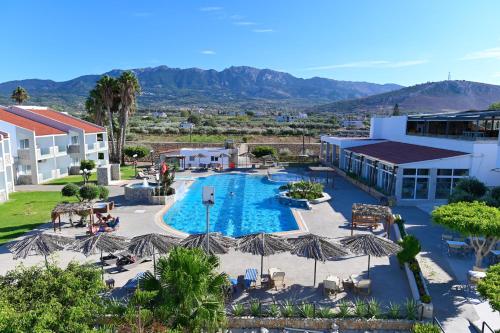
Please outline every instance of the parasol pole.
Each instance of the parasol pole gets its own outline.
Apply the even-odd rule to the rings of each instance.
[[[314,270],[314,281],[313,285],[314,287],[316,286],[316,282],[317,268],[317,259],[315,259]]]
[[[368,257],[368,275],[367,273],[369,279],[370,276],[370,260],[371,256],[369,254]]]

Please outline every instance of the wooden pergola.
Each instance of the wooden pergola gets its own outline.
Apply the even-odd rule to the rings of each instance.
[[[387,236],[389,239],[391,225],[394,223],[394,219],[391,208],[386,206],[358,203],[353,203],[352,208],[351,237],[353,234],[354,228],[359,225],[368,226],[371,230],[379,224],[385,222],[387,230]]]
[[[94,202],[78,202],[74,203],[60,203],[55,206],[51,213],[51,218],[53,226],[55,232],[58,224],[59,230],[61,230],[61,215],[67,215],[71,217],[73,215],[79,215],[88,214],[90,217],[90,221],[89,225],[92,226],[94,217],[93,216],[94,210],[93,208]]]

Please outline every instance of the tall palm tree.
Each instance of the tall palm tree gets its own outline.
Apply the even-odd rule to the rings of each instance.
[[[120,142],[117,146],[117,150],[115,151],[116,157],[123,161],[122,151],[125,144],[126,132],[130,115],[134,113],[136,109],[136,100],[137,94],[140,94],[141,89],[137,77],[130,71],[125,71],[118,79],[119,93],[121,101],[119,113],[120,121]]]
[[[111,142],[111,152],[110,150],[111,159],[115,162],[119,162],[119,155],[116,154],[116,143],[114,135],[115,131],[113,121],[112,109],[115,101],[115,99],[118,94],[118,80],[109,76],[105,75],[97,82],[96,88],[99,93],[103,108],[105,108],[110,132],[109,133],[109,138]]]
[[[20,105],[30,98],[30,97],[27,92],[23,87],[19,86],[12,92],[11,99],[13,100],[18,104]]]
[[[139,284],[142,290],[158,292],[151,306],[165,322],[171,323],[173,327],[185,330],[186,332],[215,331],[225,323],[224,294],[229,285],[227,276],[223,273],[216,272],[220,262],[216,256],[208,255],[200,249],[196,248],[192,249],[177,247],[170,252],[169,256],[160,258],[157,265],[156,275],[146,272]]]
[[[95,123],[100,126],[103,126],[106,118],[103,112],[102,107],[102,102],[98,90],[95,88],[90,91],[90,93],[85,102],[85,108]]]

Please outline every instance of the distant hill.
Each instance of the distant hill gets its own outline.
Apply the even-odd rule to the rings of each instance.
[[[500,101],[500,86],[468,81],[460,81],[449,81],[431,82],[404,88],[397,90],[363,98],[334,102],[319,106],[312,107],[310,111],[343,113],[364,112],[376,113],[379,112],[390,112],[393,108],[395,104],[398,104],[401,111],[409,113],[422,112],[460,111],[465,110],[480,110],[485,109],[494,102]]]
[[[308,79],[297,78],[287,73],[244,66],[227,68],[221,71],[193,68],[183,69],[160,66],[153,68],[141,68],[132,70],[138,76],[143,92],[139,99],[140,107],[197,106],[232,107],[230,106],[253,108],[263,106],[275,106],[306,107],[336,101],[363,97],[395,90],[403,87],[395,84],[378,84],[363,82],[340,81],[316,77]],[[71,80],[62,82],[34,79],[5,82],[0,84],[0,102],[6,103],[13,89],[19,85],[27,89],[32,98],[29,103],[65,107],[82,108],[89,91],[93,88],[100,75],[84,75]],[[105,74],[117,77],[124,70],[113,70]]]

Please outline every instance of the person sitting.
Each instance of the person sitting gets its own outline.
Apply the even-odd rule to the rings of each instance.
[[[119,228],[119,224],[120,222],[119,217],[115,217],[117,218],[113,218],[106,223],[107,227],[105,231],[108,232],[115,231]]]

